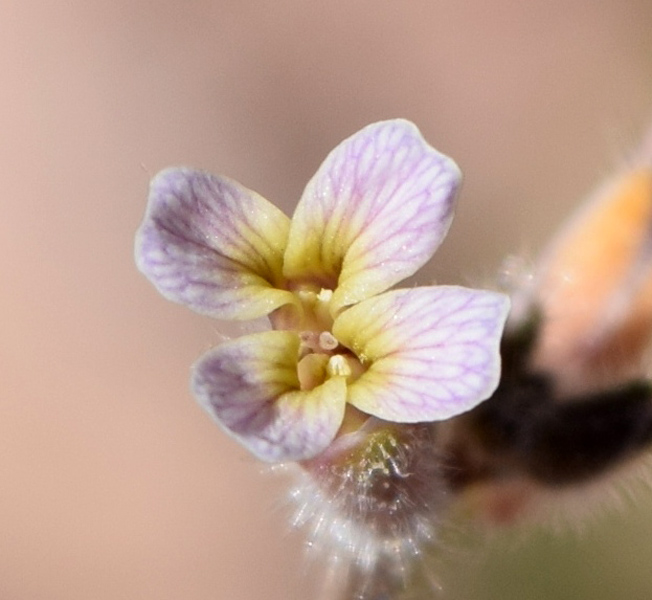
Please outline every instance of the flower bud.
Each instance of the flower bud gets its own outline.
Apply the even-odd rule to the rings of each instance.
[[[652,170],[648,164],[622,171],[590,200],[566,226],[546,251],[534,280],[532,301],[541,314],[539,337],[532,364],[533,369],[553,374],[559,391],[563,393],[582,393],[611,386],[646,374],[647,368],[645,357],[652,335]]]

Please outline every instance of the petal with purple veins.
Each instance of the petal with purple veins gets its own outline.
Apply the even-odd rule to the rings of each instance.
[[[310,390],[301,390],[297,372],[300,342],[296,333],[285,331],[268,331],[228,341],[205,354],[193,367],[192,390],[199,402],[219,424],[259,458],[268,462],[305,460],[314,457],[326,448],[334,438],[343,420],[346,397],[345,377],[332,377]]]
[[[293,301],[292,293],[275,288],[282,279],[282,259],[289,228],[289,218],[259,195],[228,179],[193,170],[180,168],[163,170],[151,182],[147,212],[136,238],[136,260],[140,269],[166,298],[186,305],[198,312],[222,319],[251,319],[268,314],[280,306]]]
[[[490,396],[496,388],[500,373],[499,343],[509,308],[509,299],[501,294],[452,286],[437,286],[391,291],[364,301],[344,311],[336,320],[333,327],[334,336],[360,358],[366,371],[348,387],[348,402],[364,412],[386,420],[398,422],[414,422],[444,420],[469,410]]]
[[[331,152],[307,186],[293,216],[285,258],[284,273],[290,279],[311,281],[322,287],[336,289],[331,306],[333,312],[384,291],[414,272],[427,262],[445,237],[452,220],[455,194],[461,178],[460,171],[454,162],[428,145],[412,123],[401,119],[371,124],[343,142]]]

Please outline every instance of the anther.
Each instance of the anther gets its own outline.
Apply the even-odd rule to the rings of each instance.
[[[333,290],[329,289],[322,288],[318,294],[317,297],[318,300],[323,303],[329,303],[332,298],[333,294]]]
[[[347,361],[343,356],[339,355],[331,356],[328,362],[327,369],[328,375],[332,377],[335,376],[347,377],[351,375],[352,371]]]
[[[319,334],[319,345],[323,350],[330,351],[334,350],[338,346],[339,342],[329,331],[324,331]]]

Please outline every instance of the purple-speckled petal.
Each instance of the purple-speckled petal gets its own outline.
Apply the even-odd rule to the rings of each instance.
[[[311,390],[301,390],[297,373],[297,363],[299,352],[299,339],[296,333],[285,331],[268,331],[228,341],[212,350],[199,359],[194,368],[192,380],[192,389],[199,402],[217,422],[259,458],[268,462],[305,460],[314,457],[326,448],[334,438],[343,420],[346,397],[346,383],[344,377],[333,377]]]
[[[343,142],[331,152],[307,186],[294,214],[285,258],[284,273],[290,279],[311,281],[323,287],[336,288],[331,305],[334,314],[341,308],[383,291],[410,275],[428,261],[445,236],[452,219],[455,193],[461,178],[460,171],[454,162],[428,145],[414,124],[404,120],[393,120],[370,125]]]
[[[490,396],[497,386],[500,372],[499,343],[509,308],[509,299],[501,294],[452,286],[439,286],[390,291],[362,302],[344,311],[334,322],[333,332],[339,341],[354,351],[367,369],[348,389],[348,401],[362,411],[386,420],[398,422],[414,422],[443,420],[467,411]]]
[[[259,195],[230,180],[200,171],[179,168],[162,171],[151,182],[147,212],[136,238],[136,260],[140,269],[166,298],[186,305],[200,313],[223,319],[250,319],[265,315],[294,299],[291,293],[274,288],[282,278],[282,259],[289,228],[289,218]]]

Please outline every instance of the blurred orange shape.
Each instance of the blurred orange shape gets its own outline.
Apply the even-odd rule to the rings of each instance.
[[[542,315],[540,336],[534,356],[534,367],[554,373],[560,392],[582,392],[616,384],[625,379],[644,375],[646,371],[645,356],[652,337],[652,169],[637,167],[622,172],[609,182],[570,220],[544,254],[534,280],[534,301]]]

